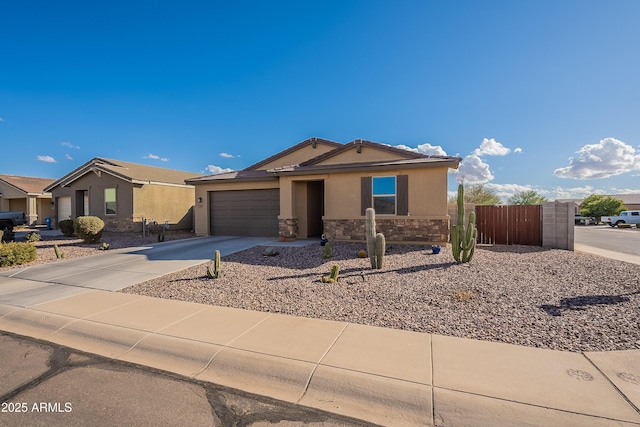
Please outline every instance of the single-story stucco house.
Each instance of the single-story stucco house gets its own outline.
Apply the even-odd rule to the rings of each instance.
[[[142,232],[144,221],[151,222],[166,223],[173,229],[193,229],[194,186],[186,184],[185,180],[199,176],[199,174],[96,157],[49,185],[45,190],[51,192],[54,202],[55,223],[65,219],[74,219],[80,216],[88,215],[100,217],[105,223],[105,230],[123,232]]]
[[[369,141],[357,140],[344,144],[317,138],[311,138],[244,169],[238,171],[187,179],[187,183],[195,186],[196,203],[194,213],[196,235],[278,236],[284,239],[318,237],[323,233],[328,239],[361,241],[365,239],[365,211],[369,206],[376,209],[377,231],[384,233],[388,242],[448,243],[449,229],[447,182],[449,168],[458,168],[461,158],[446,156],[430,156]]]
[[[44,225],[46,217],[52,216],[52,208],[51,204],[52,194],[44,189],[56,180],[52,179],[0,174],[0,211],[4,212],[13,211],[25,212],[26,221],[26,225],[31,226]]]

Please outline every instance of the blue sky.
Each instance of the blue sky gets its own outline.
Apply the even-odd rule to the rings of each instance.
[[[460,171],[450,176],[450,190],[461,177],[468,183],[484,183],[505,198],[517,190],[534,189],[549,198],[582,197],[594,193],[640,192],[640,4],[639,0],[583,1],[408,1],[199,1],[55,2],[5,2],[0,10],[0,146],[5,150],[0,173],[58,178],[96,156],[207,174],[228,169],[240,169],[312,136],[343,142],[360,138],[435,154],[458,155],[464,159]]]

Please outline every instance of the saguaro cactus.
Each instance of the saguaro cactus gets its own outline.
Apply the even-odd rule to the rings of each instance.
[[[366,232],[367,250],[370,260],[372,269],[382,269],[383,259],[386,247],[386,243],[385,236],[381,233],[376,233],[375,212],[374,208],[366,208]]]
[[[214,262],[213,269],[210,267],[207,268],[207,276],[210,278],[218,279],[216,278],[222,278],[223,274],[221,267],[220,252],[219,250],[215,250],[214,255]]]
[[[367,252],[369,256],[372,268],[376,269],[375,245],[376,231],[375,214],[375,210],[372,208],[366,208],[366,232]]]
[[[385,236],[381,233],[377,233],[375,241],[376,265],[376,269],[382,269],[383,265],[384,256],[386,249],[386,241]]]
[[[464,220],[465,215],[464,208],[464,187],[460,183],[458,187],[457,208],[457,224],[452,226],[451,234],[452,254],[457,263],[467,263],[472,259],[476,245],[477,231],[475,224],[475,212],[470,212],[468,224],[465,229]]]

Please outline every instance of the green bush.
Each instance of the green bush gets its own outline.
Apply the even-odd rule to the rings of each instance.
[[[13,230],[5,229],[0,231],[0,242],[3,243],[13,242],[15,239],[15,234]]]
[[[41,236],[39,232],[37,231],[31,231],[26,234],[25,239],[28,242],[34,242],[39,241],[41,240]]]
[[[72,237],[74,234],[74,221],[70,219],[66,219],[58,222],[58,229],[62,232],[64,236],[68,237]]]
[[[95,243],[99,242],[102,236],[102,232],[104,227],[104,221],[98,217],[92,216],[80,216],[74,220],[74,230],[76,235],[86,243]]]
[[[0,267],[5,267],[24,264],[36,260],[36,248],[30,243],[20,243],[12,242],[0,245]]]

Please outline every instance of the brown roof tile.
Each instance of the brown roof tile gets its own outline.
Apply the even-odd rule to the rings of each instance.
[[[43,178],[20,176],[0,174],[0,180],[26,193],[42,193],[47,191],[43,190],[49,185],[55,181],[55,179],[47,178]]]
[[[154,182],[168,184],[185,185],[185,181],[191,178],[198,177],[200,174],[169,169],[110,159],[102,158],[93,158],[93,159],[72,171],[63,177],[48,186],[49,190],[59,185],[65,185],[74,181],[92,170],[100,170],[118,177],[128,182],[139,181]]]

